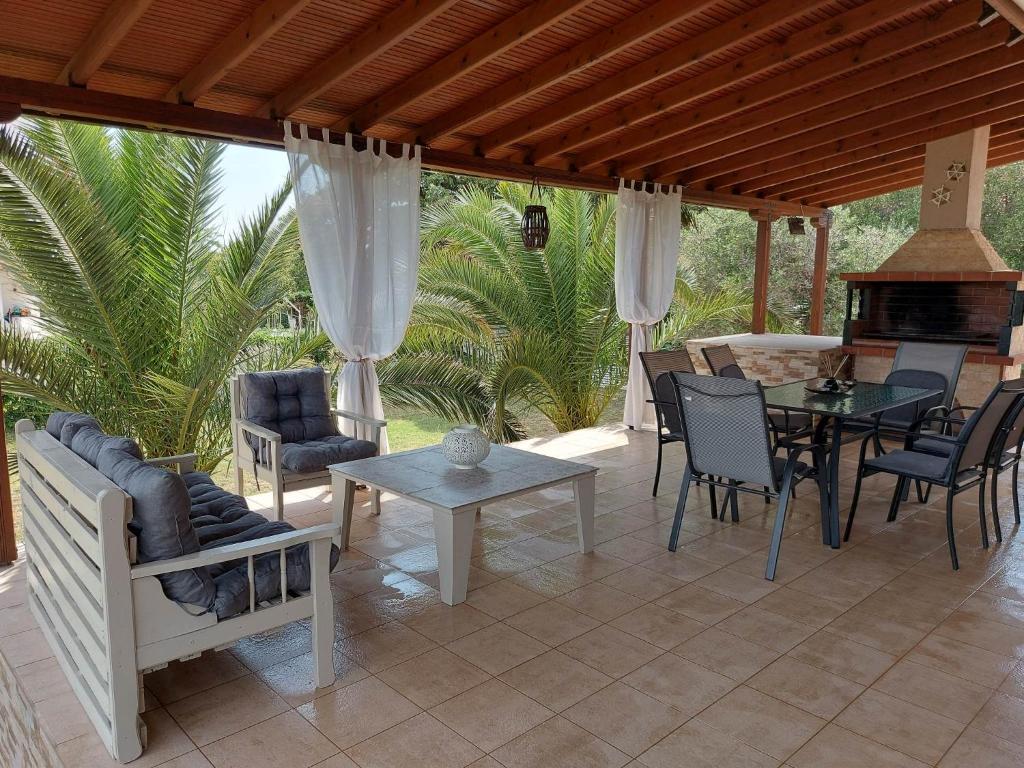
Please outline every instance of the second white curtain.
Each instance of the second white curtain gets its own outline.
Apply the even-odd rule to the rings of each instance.
[[[300,126],[300,138],[293,138],[291,125],[285,122],[285,136],[303,251],[313,297],[322,327],[347,360],[339,375],[338,408],[380,419],[384,416],[374,362],[395,352],[405,335],[416,290],[419,260],[420,180],[421,171],[420,148],[403,145],[401,157],[390,157],[383,141],[369,141],[365,150],[357,152],[348,133],[343,144],[331,144],[326,128],[319,138],[309,138],[306,125]],[[342,421],[345,434],[365,439],[370,431],[361,424]],[[385,431],[380,442],[381,454],[389,450]]]
[[[630,183],[622,180],[618,192],[616,222],[615,285],[617,312],[622,319],[630,324],[630,354],[623,420],[625,424],[636,429],[656,427],[656,417],[653,407],[646,401],[652,398],[638,353],[651,350],[651,326],[665,318],[673,297],[681,230],[681,194],[678,188],[656,186],[652,192],[634,189]]]

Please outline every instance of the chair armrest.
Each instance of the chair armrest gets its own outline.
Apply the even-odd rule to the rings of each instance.
[[[136,579],[188,570],[277,551],[293,546],[321,539],[330,539],[340,534],[341,526],[334,524],[324,524],[266,537],[253,541],[230,544],[212,548],[189,555],[137,565],[131,568],[131,579]]]
[[[185,473],[194,471],[195,467],[195,462],[197,457],[195,453],[184,454],[162,457],[157,457],[146,460],[146,463],[152,466],[177,466],[180,473]]]
[[[242,430],[257,437],[262,438],[270,442],[280,443],[282,439],[280,434],[271,430],[244,419],[238,419],[237,423]]]
[[[387,421],[374,418],[341,409],[332,409],[332,413],[339,417],[355,421],[379,428],[385,428],[387,425]]]

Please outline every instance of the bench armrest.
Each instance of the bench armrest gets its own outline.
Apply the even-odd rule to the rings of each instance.
[[[194,471],[197,455],[194,453],[183,454],[163,457],[157,457],[145,460],[147,464],[158,467],[165,466],[177,466],[180,473],[186,473]]]
[[[212,548],[189,555],[137,565],[131,568],[131,579],[135,579],[183,571],[255,556],[277,551],[297,545],[322,539],[330,539],[340,534],[341,526],[334,524],[324,524],[266,537],[253,541],[230,544]]]
[[[347,419],[363,423],[378,428],[385,428],[387,425],[387,421],[374,418],[342,409],[332,409],[332,413],[336,416]]]

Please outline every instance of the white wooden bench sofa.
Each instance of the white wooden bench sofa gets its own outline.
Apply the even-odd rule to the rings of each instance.
[[[142,465],[176,468],[179,476],[193,479],[190,514],[224,527],[235,541],[168,558],[138,563],[148,535],[132,517],[145,506],[87,460],[93,457],[86,448],[81,456],[60,438],[24,419],[16,428],[31,610],[84,708],[114,759],[127,763],[142,754],[146,731],[140,716],[142,675],[174,661],[192,658],[207,650],[225,648],[241,638],[311,617],[316,684],[321,687],[333,684],[333,606],[329,578],[333,558],[332,538],[341,532],[338,525],[322,525],[295,531],[287,523],[272,523],[280,532],[253,540],[237,540],[247,534],[237,532],[255,513],[235,511],[218,523],[203,506],[214,496],[206,474],[192,472],[192,455],[150,460],[130,467],[133,473],[154,475]],[[217,587],[216,600],[200,606],[176,601],[165,594],[183,574],[188,582]],[[78,450],[80,438],[69,442]],[[91,434],[95,446],[102,439]]]

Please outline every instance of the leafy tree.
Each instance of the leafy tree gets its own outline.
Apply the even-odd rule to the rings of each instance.
[[[293,364],[324,344],[322,337],[298,338],[291,345],[249,344],[250,335],[281,296],[299,243],[293,213],[284,209],[290,190],[283,186],[221,246],[215,232],[222,144],[139,132],[118,131],[61,121],[34,120],[0,130],[0,261],[38,302],[42,335],[30,336],[5,327],[0,333],[0,373],[6,390],[56,408],[91,412],[109,432],[134,436],[148,454],[173,454],[196,449],[202,466],[213,467],[226,451],[228,417],[225,381],[236,366],[271,362],[276,367]]]

